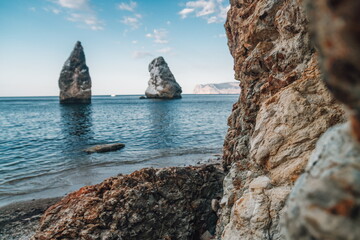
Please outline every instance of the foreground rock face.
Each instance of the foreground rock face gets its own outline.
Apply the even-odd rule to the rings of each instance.
[[[335,240],[340,239],[355,240],[360,238],[360,216],[359,212],[360,206],[360,144],[354,140],[348,124],[344,124],[328,130],[321,138],[318,142],[316,149],[312,155],[308,164],[305,174],[297,181],[288,203],[288,210],[284,222],[286,229],[284,231],[288,239],[306,240],[309,239],[320,239]]]
[[[284,234],[290,239],[304,240],[309,239],[327,239],[331,240],[344,239],[352,240],[360,239],[360,111],[360,46],[359,35],[360,24],[359,20],[360,2],[356,0],[342,1],[327,1],[323,0],[313,1],[309,0],[307,4],[311,22],[312,31],[321,54],[321,63],[324,73],[324,81],[334,95],[351,109],[350,124],[344,124],[328,130],[319,140],[308,164],[305,174],[297,181],[288,203],[288,209],[284,218]]]
[[[129,175],[110,178],[97,185],[85,187],[76,192],[70,194],[47,210],[41,220],[39,230],[32,239],[148,239],[199,239],[203,235],[214,234],[217,217],[215,212],[211,208],[212,199],[219,199],[222,194],[222,188],[223,172],[212,165],[197,167],[177,167],[161,169],[142,169]]]
[[[91,80],[88,68],[86,64],[85,55],[81,43],[78,41],[69,57],[65,63],[60,74],[59,80],[58,82],[60,90],[60,103],[91,103]]]
[[[195,94],[239,94],[240,92],[239,82],[228,82],[226,83],[208,84],[204,84],[196,85],[193,92]]]
[[[223,165],[229,171],[224,181],[224,195],[220,203],[221,215],[217,228],[218,238],[225,239],[284,239],[279,222],[281,217],[286,210],[284,206],[296,180],[302,173],[319,137],[330,127],[345,120],[342,108],[328,92],[321,80],[317,59],[317,54],[310,41],[305,13],[300,0],[279,1],[262,0],[254,1],[232,0],[225,26],[228,38],[228,44],[235,63],[234,67],[236,79],[240,80],[241,94],[238,102],[234,104],[232,113],[228,120],[229,129],[224,144],[224,154]]]
[[[146,98],[161,98],[166,99],[181,98],[182,90],[180,86],[176,81],[173,75],[163,57],[158,57],[153,60],[149,65],[150,79],[148,83],[148,87],[145,92]]]

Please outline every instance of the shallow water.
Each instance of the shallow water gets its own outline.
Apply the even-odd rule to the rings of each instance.
[[[82,186],[97,183],[108,177],[121,173],[128,173],[144,167],[158,167],[190,165],[210,157],[216,153],[220,153],[227,127],[226,123],[233,104],[239,96],[233,95],[183,95],[183,99],[171,100],[142,100],[137,96],[120,96],[116,97],[94,96],[91,105],[59,105],[57,97],[38,97],[0,98],[0,205],[4,205],[15,201],[58,196],[77,189]],[[93,145],[115,142],[125,143],[126,147],[120,151],[89,155],[81,151],[85,148]]]

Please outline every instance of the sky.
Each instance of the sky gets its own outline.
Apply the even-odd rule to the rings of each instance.
[[[85,52],[86,60],[92,80],[92,95],[120,94],[144,94],[149,79],[148,64],[156,57],[163,56],[184,93],[192,93],[196,84],[228,82],[234,81],[233,60],[228,49],[224,26],[229,4],[229,0],[137,0],[131,1],[108,0],[0,0],[0,96],[54,96],[59,95],[58,80],[61,69],[77,41],[81,41]]]

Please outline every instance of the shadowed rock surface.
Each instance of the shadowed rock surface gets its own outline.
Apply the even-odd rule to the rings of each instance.
[[[88,68],[86,64],[85,56],[81,42],[78,41],[69,57],[66,61],[61,71],[58,83],[60,90],[60,103],[91,103],[91,80]]]
[[[322,82],[315,49],[311,43],[307,25],[308,23],[301,0],[276,1],[264,0],[230,0],[231,6],[225,26],[228,39],[228,45],[234,61],[235,78],[240,81],[241,93],[238,102],[234,104],[232,113],[228,120],[229,129],[225,139],[223,151],[223,165],[229,171],[224,181],[224,195],[220,203],[221,209],[221,216],[217,226],[217,237],[223,239],[285,239],[281,232],[280,218],[286,210],[285,203],[297,178],[302,174],[318,138],[330,127],[345,120],[343,110],[328,91]]]
[[[148,87],[145,92],[146,98],[159,98],[168,99],[181,98],[182,90],[180,86],[176,81],[173,75],[163,57],[158,57],[153,60],[149,65],[150,79],[148,82]]]
[[[71,193],[46,211],[41,220],[39,229],[32,239],[146,239],[200,239],[201,235],[210,233],[214,234],[217,215],[211,208],[212,199],[219,199],[222,194],[222,188],[223,172],[213,165],[205,165],[198,167],[176,167],[160,169],[143,169],[128,175],[109,178],[100,184],[81,188],[79,191]]]
[[[119,143],[115,143],[113,144],[108,144],[98,145],[91,147],[88,148],[83,151],[90,154],[93,153],[101,153],[113,151],[116,151],[125,147],[125,144]]]
[[[360,144],[354,140],[348,124],[344,124],[328,130],[321,138],[318,142],[316,148],[309,161],[306,171],[296,183],[293,191],[290,196],[288,203],[288,210],[285,217],[284,224],[286,227],[285,233],[288,239],[304,240],[313,239],[317,239],[336,240],[340,239],[355,240],[360,239],[360,154]]]

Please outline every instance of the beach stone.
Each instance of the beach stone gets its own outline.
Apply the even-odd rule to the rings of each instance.
[[[160,169],[146,168],[129,174],[110,178],[97,185],[83,187],[79,190],[68,195],[59,202],[48,209],[43,216],[38,230],[32,239],[132,239],[201,239],[207,239],[214,234],[217,217],[211,206],[212,199],[219,199],[222,194],[223,171],[219,169],[219,165],[203,165],[196,167],[173,167]]]
[[[174,75],[173,75],[163,57],[158,57],[151,61],[149,65],[148,69],[150,73],[150,79],[148,82],[148,86],[145,92],[146,98],[157,98],[168,99],[181,98],[182,90],[180,86],[176,81]]]
[[[93,153],[101,153],[113,151],[116,151],[125,147],[125,144],[121,143],[115,143],[111,144],[106,144],[93,146],[88,148],[83,151],[90,154]]]
[[[84,51],[80,41],[78,41],[75,46],[69,57],[64,64],[63,68],[62,68],[58,82],[60,90],[60,103],[91,103],[91,80],[88,67],[86,63]]]

